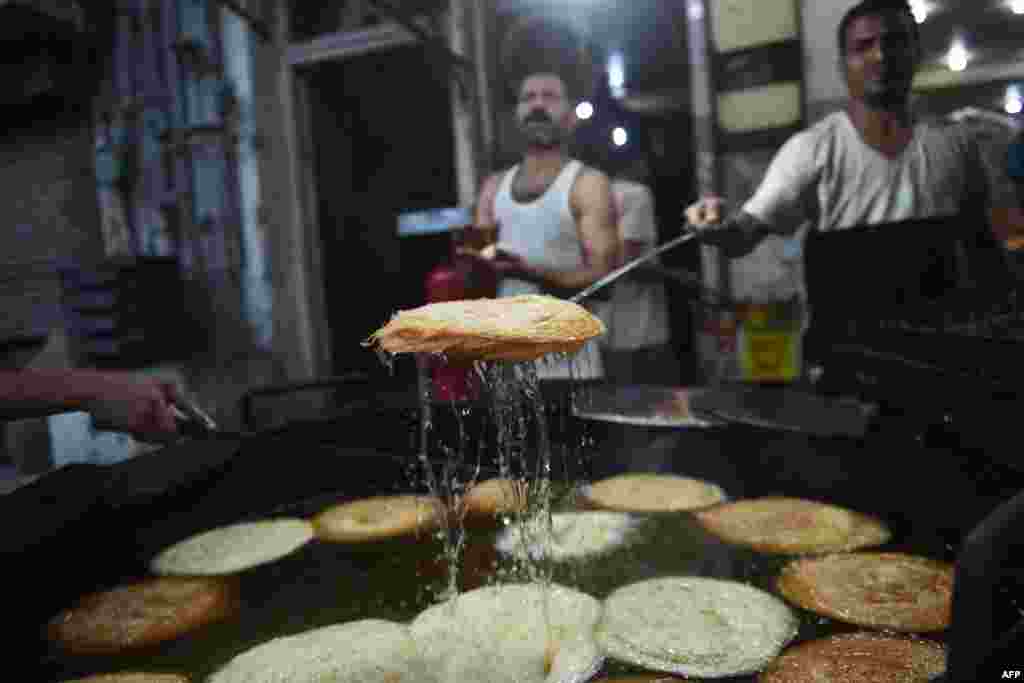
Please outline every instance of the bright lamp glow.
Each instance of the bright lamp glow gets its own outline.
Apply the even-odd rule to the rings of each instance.
[[[619,147],[626,145],[628,141],[628,134],[625,128],[621,127],[616,127],[612,133],[612,139],[614,144]]]
[[[931,12],[932,5],[924,0],[911,0],[910,4],[911,10],[916,22],[920,24],[924,23]]]
[[[949,68],[954,71],[962,71],[966,69],[969,61],[970,56],[968,50],[960,39],[955,39],[951,46],[946,58]]]
[[[1010,5],[1011,11],[1015,14],[1024,14],[1024,0],[1011,0]]]
[[[621,52],[617,51],[609,55],[607,66],[607,72],[609,85],[613,96],[618,97],[624,96],[625,92],[626,71],[625,62],[625,58]]]
[[[583,101],[578,104],[575,111],[578,119],[583,120],[590,119],[594,114],[594,107],[589,101]]]
[[[1007,89],[1004,106],[1006,113],[1013,115],[1020,114],[1024,108],[1024,98],[1019,87],[1012,85]]]

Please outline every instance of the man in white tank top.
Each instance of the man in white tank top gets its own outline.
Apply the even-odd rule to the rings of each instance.
[[[574,104],[564,79],[553,73],[540,72],[528,75],[520,84],[516,116],[526,147],[522,162],[505,171],[494,174],[483,185],[477,207],[476,226],[496,229],[497,242],[479,252],[499,277],[499,296],[540,293],[567,297],[597,281],[620,263],[620,242],[614,222],[612,198],[608,176],[568,157],[567,145],[576,123]],[[544,379],[592,379],[604,376],[596,341],[586,345],[572,364],[539,360],[538,373]]]

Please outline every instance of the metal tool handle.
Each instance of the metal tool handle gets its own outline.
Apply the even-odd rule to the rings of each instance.
[[[172,407],[178,419],[185,423],[190,423],[199,426],[205,433],[212,433],[217,431],[217,425],[215,421],[193,401],[186,398],[178,398]]]
[[[646,253],[615,270],[570,298],[573,303],[578,303],[623,276],[637,267],[661,254],[685,243],[697,237],[697,232],[688,232],[667,242],[660,246]]]

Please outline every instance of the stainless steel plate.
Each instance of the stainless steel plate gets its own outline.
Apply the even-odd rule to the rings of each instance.
[[[656,427],[703,428],[713,426],[713,421],[693,415],[690,408],[691,397],[704,392],[705,388],[695,388],[643,385],[624,385],[600,384],[589,387],[578,395],[573,410],[574,414],[580,418],[621,424]]]
[[[768,429],[788,431],[827,437],[863,437],[876,410],[874,406],[850,399],[827,397],[794,388],[736,384],[709,388],[693,398],[691,407],[696,414],[707,418],[750,425]]]

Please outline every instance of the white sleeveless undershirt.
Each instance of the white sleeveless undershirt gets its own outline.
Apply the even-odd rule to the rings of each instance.
[[[498,241],[501,249],[517,255],[532,265],[546,269],[565,271],[581,269],[584,265],[583,248],[571,206],[571,193],[576,180],[584,165],[576,160],[567,163],[555,180],[542,196],[530,202],[519,202],[512,197],[512,186],[520,168],[518,164],[506,172],[499,185],[494,202],[494,214],[498,229]],[[589,342],[574,360],[574,377],[581,379],[603,377],[603,370],[596,342]],[[499,297],[541,293],[538,285],[518,279],[505,278],[499,286]],[[544,379],[565,378],[571,376],[567,363],[557,363],[544,359],[537,363],[538,374]]]

